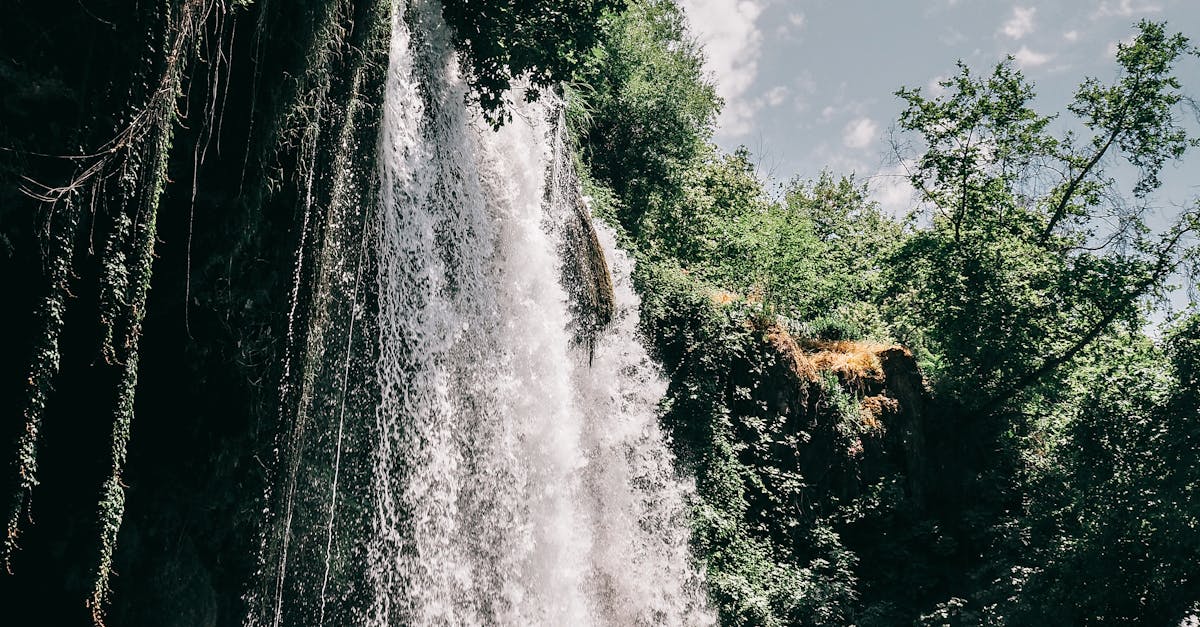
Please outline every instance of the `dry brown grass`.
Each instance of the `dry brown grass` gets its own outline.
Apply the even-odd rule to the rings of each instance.
[[[895,347],[891,345],[867,341],[807,341],[801,346],[816,370],[834,372],[846,384],[860,386],[868,382],[880,383],[884,381],[884,375],[878,354]]]
[[[818,380],[818,372],[812,361],[806,356],[790,333],[778,325],[772,325],[765,330],[765,340],[784,358],[793,372],[800,380],[812,382]]]
[[[833,372],[846,384],[860,388],[867,383],[882,383],[885,377],[879,357],[885,351],[898,348],[908,351],[896,345],[870,341],[839,341],[797,340],[781,325],[773,324],[764,329],[765,339],[779,353],[788,357],[793,363],[795,373],[805,380],[816,380],[820,372]]]
[[[868,427],[872,429],[882,429],[882,424],[881,419],[884,413],[894,413],[899,411],[899,403],[897,399],[882,395],[864,397],[860,402],[860,413],[863,423]]]
[[[883,429],[882,419],[884,415],[899,411],[899,401],[883,394],[868,395],[869,388],[884,383],[885,376],[879,355],[886,351],[900,348],[907,354],[907,349],[895,345],[869,341],[837,341],[797,340],[781,325],[773,324],[764,330],[764,338],[788,363],[794,374],[802,381],[816,382],[822,372],[833,372],[848,390],[860,398],[860,414],[863,424],[871,430]]]
[[[724,306],[735,303],[742,302],[749,304],[761,304],[762,300],[762,293],[760,288],[752,289],[749,293],[744,295],[734,292],[719,288],[714,288],[708,292],[710,300],[715,304]]]

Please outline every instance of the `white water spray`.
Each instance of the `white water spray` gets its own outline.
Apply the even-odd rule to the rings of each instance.
[[[368,244],[377,267],[378,345],[375,369],[379,399],[374,415],[337,416],[337,438],[329,473],[318,469],[309,482],[331,485],[331,500],[318,506],[321,532],[312,543],[324,564],[278,567],[278,588],[319,594],[312,608],[287,613],[323,623],[335,615],[368,625],[705,625],[714,623],[688,544],[687,484],[678,478],[655,411],[666,385],[637,338],[638,299],[630,283],[631,260],[616,248],[612,232],[598,232],[615,282],[616,315],[605,330],[581,343],[573,332],[580,326],[564,283],[563,251],[574,245],[565,227],[579,198],[558,102],[547,95],[538,103],[510,102],[513,119],[495,132],[472,105],[437,0],[414,0],[395,9],[379,144],[379,203]],[[372,421],[371,437],[348,444],[346,455],[366,455],[367,504],[339,497],[343,420]],[[370,536],[334,551],[334,527],[354,520],[341,503],[354,504]],[[330,573],[355,571],[344,564],[361,558],[362,582],[337,581]],[[274,621],[284,614],[277,598]],[[288,526],[284,535],[306,533]]]

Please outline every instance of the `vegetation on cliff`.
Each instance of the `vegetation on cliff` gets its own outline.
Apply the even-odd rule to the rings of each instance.
[[[0,263],[6,294],[6,349],[0,362],[3,442],[13,443],[7,472],[2,601],[42,624],[234,624],[242,621],[261,534],[273,533],[260,514],[268,477],[293,461],[279,458],[290,436],[281,426],[303,406],[307,317],[328,314],[332,297],[316,288],[335,266],[322,245],[330,228],[363,229],[365,214],[348,209],[370,196],[393,3],[387,0],[181,0],[137,2],[19,1],[7,8],[0,32]],[[484,12],[450,1],[445,12],[462,42],[466,74],[498,121],[504,115],[497,97],[514,75],[532,73],[532,86],[544,88],[566,79],[592,44],[603,2],[552,1],[499,4]]]
[[[897,129],[909,135],[911,179],[920,196],[906,220],[884,214],[855,179],[826,173],[813,181],[794,180],[780,197],[768,196],[745,150],[723,156],[708,143],[719,104],[700,69],[702,58],[672,2],[642,0],[612,21],[573,92],[580,148],[599,213],[619,222],[639,256],[646,330],[672,378],[664,415],[687,471],[697,475],[696,549],[707,564],[710,590],[725,624],[1074,624],[1098,622],[1178,623],[1200,598],[1200,584],[1184,565],[1197,559],[1196,457],[1187,453],[1198,433],[1186,355],[1197,317],[1180,315],[1157,340],[1145,331],[1178,277],[1195,277],[1200,204],[1184,208],[1166,225],[1148,220],[1163,166],[1181,162],[1198,142],[1188,132],[1188,99],[1174,68],[1198,50],[1163,24],[1144,22],[1117,52],[1118,78],[1109,85],[1087,78],[1067,110],[1080,130],[1060,136],[1031,104],[1035,89],[1008,60],[981,75],[961,63],[940,97],[905,88],[896,93],[906,105]],[[1137,173],[1133,179],[1113,174],[1123,166]],[[646,76],[670,89],[648,90]]]
[[[1198,48],[1164,24],[1143,22],[1116,53],[1116,81],[1084,80],[1064,113],[1034,110],[1034,88],[1009,61],[983,70],[960,64],[939,97],[904,88],[898,130],[910,138],[911,181],[920,194],[910,216],[888,216],[854,175],[826,172],[768,195],[745,149],[725,155],[711,143],[720,101],[703,72],[703,54],[673,0],[529,0],[477,3],[449,0],[443,3],[474,94],[496,125],[505,121],[504,92],[521,76],[529,79],[526,97],[561,88],[592,213],[617,225],[623,245],[636,252],[646,338],[671,379],[662,411],[684,473],[697,477],[693,546],[724,624],[1174,624],[1200,609],[1200,461],[1200,315],[1194,307],[1149,333],[1173,284],[1197,276],[1200,200],[1165,225],[1148,219],[1163,168],[1191,158],[1188,85],[1176,73]],[[261,537],[274,529],[261,515],[268,474],[286,472],[284,417],[304,412],[306,351],[323,349],[305,330],[309,316],[343,317],[350,305],[321,279],[361,261],[329,258],[323,246],[330,229],[366,229],[358,202],[371,196],[391,2],[378,0],[15,1],[0,24],[0,269],[7,301],[6,349],[0,359],[0,436],[12,443],[0,599],[47,624],[236,624],[243,619]],[[1057,134],[1052,116],[1073,119],[1075,133]]]

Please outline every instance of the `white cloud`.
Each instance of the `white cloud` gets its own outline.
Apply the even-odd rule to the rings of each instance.
[[[864,158],[862,153],[855,151],[849,151],[840,146],[835,146],[823,141],[816,146],[810,153],[808,161],[812,164],[816,164],[833,172],[844,174],[851,174],[865,172],[873,170]]]
[[[845,146],[854,149],[861,149],[866,147],[877,139],[879,127],[876,122],[869,118],[863,117],[851,121],[844,127],[843,136],[843,142]]]
[[[926,88],[929,93],[934,96],[941,96],[947,93],[947,88],[941,84],[948,79],[945,75],[939,75],[930,79],[926,84]]]
[[[706,54],[706,67],[715,79],[717,92],[726,103],[718,121],[720,134],[730,137],[739,137],[751,132],[753,116],[763,101],[746,100],[746,95],[756,80],[761,52],[762,34],[756,23],[763,11],[763,0],[682,0],[681,4],[687,13],[692,32],[704,46]]]
[[[1033,7],[1026,8],[1022,7],[1014,7],[1012,16],[1001,28],[1001,32],[1010,38],[1015,39],[1021,39],[1034,30],[1034,17],[1037,9]]]
[[[776,107],[783,103],[789,93],[788,87],[780,86],[776,86],[770,90],[765,94],[765,98],[767,106]]]
[[[938,36],[939,41],[945,46],[952,47],[962,43],[968,40],[968,37],[960,31],[951,27],[946,27]]]
[[[1110,42],[1106,48],[1106,56],[1111,58],[1116,56],[1121,45],[1128,46],[1132,45],[1135,41],[1135,37],[1131,35],[1131,36],[1118,40]]]
[[[802,93],[811,95],[817,93],[819,86],[811,70],[804,69],[797,72],[793,81],[795,88]]]
[[[908,172],[914,164],[911,161],[884,167],[868,178],[870,199],[877,201],[886,213],[895,217],[904,217],[914,207],[916,192],[909,179]]]
[[[926,17],[945,13],[954,9],[961,4],[961,0],[926,0],[925,7],[923,12]]]
[[[1149,2],[1135,4],[1134,0],[1105,0],[1100,2],[1096,10],[1091,15],[1092,19],[1096,19],[1108,17],[1120,17],[1125,18],[1152,13],[1162,12],[1162,6]]]
[[[807,19],[805,14],[801,12],[793,12],[788,14],[786,20],[781,21],[774,31],[775,36],[781,38],[794,39],[798,39],[798,34],[805,29],[807,23]]]
[[[1077,30],[1073,30],[1063,33],[1063,39],[1069,42],[1074,42],[1078,40],[1080,35]]]
[[[1013,56],[1019,67],[1024,68],[1033,68],[1041,66],[1049,62],[1053,58],[1053,54],[1039,53],[1032,50],[1023,45]]]

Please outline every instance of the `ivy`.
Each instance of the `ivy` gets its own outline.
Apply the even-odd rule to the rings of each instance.
[[[59,341],[63,328],[72,274],[72,262],[80,215],[80,210],[73,196],[66,199],[61,206],[52,209],[45,236],[48,253],[46,268],[48,291],[39,304],[37,317],[41,325],[41,331],[34,345],[26,391],[26,402],[23,413],[24,428],[18,438],[15,456],[16,489],[8,511],[6,533],[3,549],[3,558],[6,570],[12,573],[12,560],[19,546],[18,542],[23,520],[28,517],[33,489],[37,485],[38,451],[43,420],[61,360]]]

